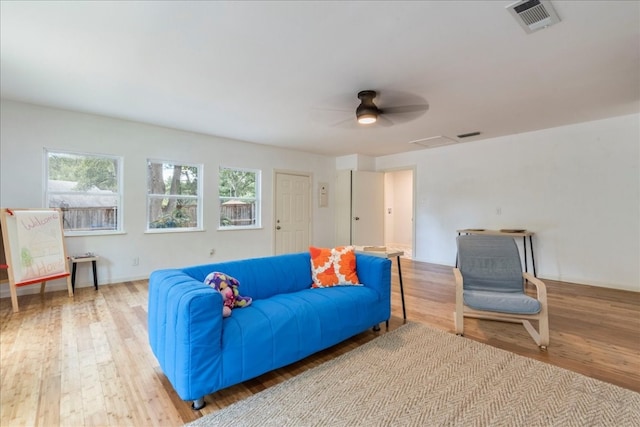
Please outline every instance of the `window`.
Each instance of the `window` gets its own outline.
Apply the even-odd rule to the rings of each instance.
[[[148,160],[147,181],[147,231],[189,231],[202,230],[202,194],[200,181],[203,165],[176,163],[159,160]]]
[[[45,206],[52,208],[60,208],[62,212],[64,233],[68,236],[94,234],[107,234],[122,231],[122,157],[45,150],[45,165],[47,181],[45,188]]]
[[[260,228],[260,171],[256,170],[228,168],[220,167],[219,174],[220,229],[256,228]]]

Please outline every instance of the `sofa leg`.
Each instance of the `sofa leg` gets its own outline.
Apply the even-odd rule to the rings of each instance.
[[[206,403],[203,396],[202,398],[195,400],[194,401],[191,406],[192,409],[195,410],[199,410],[205,407],[206,405]]]
[[[381,328],[380,328],[379,324],[377,324],[373,326],[372,330],[376,332],[380,331]]]

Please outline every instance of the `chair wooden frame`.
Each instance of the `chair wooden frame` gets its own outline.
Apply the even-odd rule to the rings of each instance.
[[[521,323],[536,343],[541,349],[545,350],[549,344],[549,329],[548,316],[547,293],[545,284],[540,280],[528,273],[523,273],[523,280],[533,284],[537,290],[537,299],[541,305],[541,309],[539,313],[530,315],[503,313],[497,312],[476,310],[469,307],[464,304],[463,293],[463,277],[458,267],[453,269],[456,285],[456,309],[454,316],[456,334],[460,335],[464,335],[464,317],[467,317],[499,321],[515,323]],[[538,332],[533,326],[529,320],[538,320]]]

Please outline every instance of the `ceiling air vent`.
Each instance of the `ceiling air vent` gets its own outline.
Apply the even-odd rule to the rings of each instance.
[[[411,141],[409,141],[410,144],[414,144],[429,148],[433,148],[435,147],[453,144],[459,142],[447,136],[438,135],[434,136]]]
[[[547,27],[561,21],[549,0],[522,0],[507,6],[507,9],[514,17],[522,27],[526,33],[531,33]]]

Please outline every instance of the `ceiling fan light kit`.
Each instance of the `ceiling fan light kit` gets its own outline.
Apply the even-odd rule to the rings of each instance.
[[[363,124],[371,124],[376,122],[378,116],[381,112],[374,103],[373,100],[376,96],[376,92],[371,90],[366,90],[358,92],[358,97],[361,101],[360,105],[356,108],[356,115],[358,123]]]
[[[358,122],[361,124],[372,124],[376,122],[377,120],[377,116],[373,114],[364,114],[359,116],[358,117]]]

